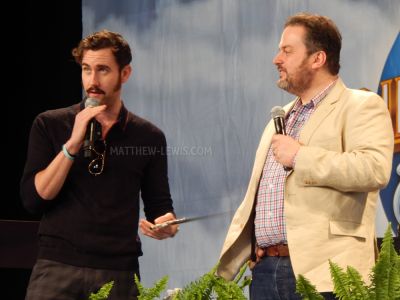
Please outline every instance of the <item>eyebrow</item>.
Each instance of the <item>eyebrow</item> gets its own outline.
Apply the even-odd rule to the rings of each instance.
[[[281,47],[279,47],[279,50],[283,50],[292,49],[293,47],[289,45],[285,45]]]
[[[97,69],[101,68],[111,69],[111,67],[107,65],[103,64],[99,64],[92,67]],[[85,63],[82,63],[82,67],[85,67],[83,66],[87,67],[92,68],[89,64]]]

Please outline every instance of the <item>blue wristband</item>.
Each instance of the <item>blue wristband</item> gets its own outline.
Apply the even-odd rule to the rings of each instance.
[[[72,161],[74,161],[75,157],[75,156],[70,154],[67,149],[64,143],[62,146],[62,151],[65,157]]]

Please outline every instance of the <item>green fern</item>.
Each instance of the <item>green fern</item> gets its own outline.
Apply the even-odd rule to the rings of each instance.
[[[372,282],[370,286],[366,285],[358,271],[349,265],[345,273],[336,263],[329,261],[332,280],[334,284],[334,292],[337,297],[342,300],[400,300],[400,257],[395,250],[391,233],[391,225],[389,224],[384,237],[379,257],[371,272],[370,277]],[[301,275],[299,275],[296,286],[296,290],[305,299],[323,299],[321,298],[312,298],[318,295],[315,287],[305,278]]]
[[[217,299],[226,300],[246,300],[246,297],[244,296],[242,288],[237,284],[233,281],[227,281],[221,277],[217,277],[214,284],[214,290],[217,296]]]
[[[138,300],[152,300],[158,297],[160,297],[161,292],[165,290],[168,280],[168,276],[165,276],[155,283],[153,287],[149,288],[145,288],[140,282],[139,279],[135,273],[134,278],[134,280],[139,292]]]
[[[238,283],[239,287],[243,290],[245,287],[250,285],[252,280],[251,277],[252,276],[245,276],[242,281]]]
[[[340,299],[347,300],[351,300],[355,298],[352,298],[350,287],[349,280],[347,275],[339,265],[329,260],[330,269],[331,275],[334,285],[334,292]]]
[[[312,285],[311,282],[302,275],[299,275],[296,282],[296,292],[302,296],[304,300],[322,300],[325,298],[321,295],[320,295],[316,289],[315,285]]]
[[[351,292],[353,299],[362,300],[367,300],[371,299],[369,290],[362,279],[362,277],[358,271],[349,265],[347,268],[347,276],[349,284],[349,288]]]
[[[239,282],[242,278],[246,270],[248,265],[247,264],[246,262],[240,269],[239,273],[237,275],[233,281],[237,284],[239,283]],[[218,266],[217,264],[216,268]]]
[[[89,295],[89,300],[103,300],[107,299],[112,288],[114,283],[114,280],[103,285],[97,293],[91,293],[90,297]]]
[[[244,278],[243,276],[248,267],[248,263],[245,263],[240,269],[239,273],[238,274],[233,281],[236,284],[236,286],[237,284],[242,291],[245,287],[250,285],[251,283],[251,277],[245,276]]]
[[[173,297],[173,300],[184,300],[188,299],[199,300],[207,300],[212,299],[211,297],[215,279],[215,275],[214,275],[216,268],[214,268],[209,272],[204,275],[198,280],[190,283],[186,286]]]
[[[243,292],[243,288],[248,285],[250,281],[246,278],[241,282],[240,282],[247,267],[247,263],[243,266],[234,281],[227,281],[224,279],[215,275],[218,263],[212,270],[201,277],[200,279],[189,284],[171,298],[174,300],[208,300],[212,299],[225,300],[247,300]]]
[[[400,262],[400,256],[399,254],[395,260],[394,269],[396,272],[397,270],[397,275],[395,275],[397,279],[394,279],[393,282],[393,295],[395,299],[400,299]]]
[[[372,271],[372,276],[371,274],[372,282],[371,288],[375,295],[375,299],[380,300],[391,299],[400,299],[400,257],[395,250],[391,233],[390,224],[384,236],[378,260]]]
[[[334,285],[334,292],[337,297],[342,300],[400,300],[400,257],[396,252],[391,235],[390,223],[383,240],[379,257],[377,262],[370,275],[372,284],[369,287],[364,283],[361,276],[358,271],[348,265],[346,273],[336,263],[329,261],[331,274]],[[198,280],[190,283],[172,296],[172,300],[209,300],[213,299],[224,300],[244,300],[246,299],[243,293],[243,288],[250,284],[251,280],[243,276],[247,267],[246,263],[240,270],[234,281],[228,281],[215,275],[218,264],[209,272],[204,275]],[[166,276],[160,280],[151,288],[144,288],[135,274],[135,280],[139,293],[138,300],[153,300],[160,296],[161,292],[166,288],[168,277]],[[322,300],[323,298],[317,291],[315,286],[310,283],[304,276],[299,275],[297,279],[296,290],[305,300]],[[102,287],[96,294],[91,294],[89,300],[103,300],[107,298],[113,286],[113,282],[109,282]]]
[[[251,283],[251,279],[243,276],[249,264],[246,263],[241,267],[239,272],[233,281],[228,281],[221,277],[215,276],[214,286],[214,290],[218,300],[246,300],[246,297],[244,296],[243,289]],[[214,269],[215,270],[217,269],[218,265],[216,265]]]

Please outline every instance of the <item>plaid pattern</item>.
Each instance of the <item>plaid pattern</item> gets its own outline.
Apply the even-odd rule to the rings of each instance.
[[[274,245],[281,243],[287,243],[286,230],[286,225],[284,219],[284,190],[287,171],[284,170],[281,164],[277,163],[273,154],[272,148],[270,146],[259,185],[257,196],[257,202],[255,210],[255,234],[257,243],[260,247],[264,247]],[[303,105],[299,97],[290,112],[286,117],[286,128],[287,134],[298,141],[301,130],[311,115],[316,109],[318,105],[332,89],[336,81],[333,81],[305,105]]]
[[[91,293],[97,293],[100,288],[107,282],[114,281],[113,287],[108,298],[110,300],[137,300],[138,292],[134,280],[134,273],[139,274],[139,270],[135,271],[125,271],[117,270],[97,269],[82,267],[78,267],[44,259],[39,259],[34,266],[31,276],[25,300],[65,300],[88,299]]]

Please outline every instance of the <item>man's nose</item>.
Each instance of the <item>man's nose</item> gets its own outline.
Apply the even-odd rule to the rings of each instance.
[[[273,64],[277,65],[282,63],[282,57],[280,52],[279,51],[273,59]]]
[[[98,86],[99,82],[98,79],[97,72],[92,72],[91,76],[90,77],[90,85],[93,86]]]

